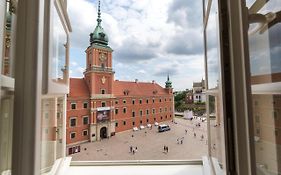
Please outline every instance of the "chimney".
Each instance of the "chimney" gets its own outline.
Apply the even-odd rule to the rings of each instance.
[[[138,79],[135,79],[135,83],[138,83]]]

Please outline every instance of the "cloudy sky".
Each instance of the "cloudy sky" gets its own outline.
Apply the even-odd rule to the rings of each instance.
[[[175,90],[184,90],[191,87],[193,81],[200,81],[204,75],[204,67],[202,27],[202,1],[195,0],[101,0],[102,25],[109,38],[109,45],[114,50],[113,55],[113,68],[115,71],[115,79],[134,81],[135,78],[145,82],[155,80],[159,84],[163,86],[169,73]],[[96,25],[97,11],[97,0],[68,0],[68,8],[73,30],[71,37],[71,51],[70,55],[71,65],[71,77],[82,77],[85,66],[85,51],[89,44],[89,34],[94,31]]]

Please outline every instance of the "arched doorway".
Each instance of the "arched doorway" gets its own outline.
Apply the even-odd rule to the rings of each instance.
[[[106,138],[107,138],[107,128],[106,127],[102,127],[100,130],[100,137],[101,139]]]

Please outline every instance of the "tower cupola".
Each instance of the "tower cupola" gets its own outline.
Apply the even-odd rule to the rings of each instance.
[[[97,26],[96,25],[95,29],[93,33],[90,33],[90,45],[94,44],[92,43],[104,45],[108,45],[108,37],[101,25],[102,19],[101,20],[100,4],[100,0],[98,6],[98,11]]]
[[[165,88],[172,88],[172,83],[169,78],[169,74],[167,77],[167,81],[165,83]]]

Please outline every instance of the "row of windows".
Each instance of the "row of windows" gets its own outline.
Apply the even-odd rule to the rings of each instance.
[[[123,109],[123,113],[125,114],[127,112],[127,108],[125,106]],[[139,112],[140,117],[141,116],[143,115],[143,111],[141,109]],[[119,110],[117,107],[115,110],[115,114],[118,114]],[[136,115],[135,111],[132,111],[132,116],[135,117]],[[152,109],[152,114],[155,114],[156,112],[156,110],[154,109]],[[159,113],[162,113],[163,112],[162,108],[159,108]],[[146,114],[149,115],[149,109],[146,109]],[[169,110],[166,108],[164,108],[164,112],[166,112]],[[170,106],[170,111],[171,113],[172,109]]]
[[[75,103],[71,103],[71,109],[77,109],[77,104]],[[88,108],[88,102],[84,102],[83,104],[83,108],[86,109]]]
[[[69,124],[70,122],[70,127],[76,127],[77,125],[77,117],[71,117],[70,120]],[[83,116],[82,121],[83,125],[85,125],[89,124],[89,117],[87,116]]]
[[[76,134],[78,133],[74,132],[71,132],[70,135],[70,139],[72,139],[76,138]],[[88,136],[88,130],[83,130],[82,132],[82,136]]]
[[[125,127],[127,123],[126,121],[122,121],[122,123]],[[118,127],[119,125],[118,121],[117,123],[116,121],[115,126]],[[146,119],[146,123],[149,123],[150,122],[149,119]],[[143,121],[141,120],[138,122],[141,124],[143,124]],[[132,125],[135,126],[136,122],[135,124],[135,120],[134,122],[133,120]],[[163,118],[161,115],[160,120],[163,120]],[[165,118],[166,119],[169,117],[166,115]],[[155,123],[156,119],[156,118],[153,119]],[[172,117],[170,114],[170,119]]]
[[[77,109],[77,104],[75,103],[71,103],[71,109]],[[83,104],[83,108],[86,109],[88,108],[88,102],[84,102]],[[103,102],[101,103],[103,108],[104,107],[106,106],[106,102]],[[137,100],[133,99],[132,102],[133,106],[136,102],[135,101]],[[142,104],[142,99],[139,99],[139,104]],[[125,104],[128,102],[125,100],[123,100],[123,104]],[[149,99],[146,99],[146,103],[148,104],[149,103]],[[152,103],[155,103],[155,99],[152,99]],[[159,102],[162,102],[162,100],[160,97]],[[118,104],[118,101],[115,101],[115,104]],[[165,97],[164,101],[166,102],[167,100]],[[171,97],[170,100],[171,102]]]
[[[139,99],[138,101],[140,105],[141,104],[143,103],[143,99]],[[135,102],[138,100],[133,99],[132,102],[133,105],[137,103]],[[125,100],[123,100],[123,104],[126,104],[128,102]],[[149,103],[149,99],[146,99],[146,103],[148,104]],[[115,102],[115,104],[118,104],[119,103],[117,99]],[[152,103],[155,103],[155,99],[152,99]],[[162,102],[162,100],[160,97],[159,102]],[[167,98],[164,98],[165,103],[167,100]],[[171,101],[171,98],[169,98],[169,101]]]

